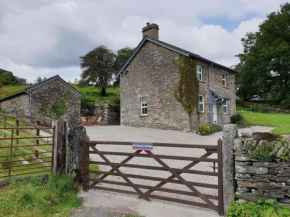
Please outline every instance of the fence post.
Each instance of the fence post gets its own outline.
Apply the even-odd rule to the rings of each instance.
[[[81,182],[83,174],[82,175],[83,165],[83,149],[81,146],[82,141],[89,139],[86,133],[86,129],[82,126],[77,126],[75,127],[70,129],[68,133],[68,147],[67,152],[68,150],[67,158],[68,156],[67,165],[67,173],[73,176],[74,178],[77,182]]]
[[[83,152],[82,150],[83,156],[83,169],[82,173],[83,177],[83,191],[87,192],[88,190],[89,192],[89,179],[88,181],[89,177],[89,145],[87,144],[82,144],[82,146]]]
[[[53,171],[55,171],[59,174],[64,174],[66,171],[66,158],[67,130],[68,128],[67,121],[63,120],[57,120],[53,122],[54,128],[55,126],[54,135],[54,140],[53,144],[54,146],[53,150],[54,152],[53,157],[54,155],[53,164]]]
[[[233,151],[234,147],[234,139],[238,137],[238,130],[236,125],[232,124],[226,124],[223,129],[222,143],[222,147],[223,169],[223,191],[224,209],[227,210],[232,202],[235,200],[235,191],[234,172],[234,167],[235,169],[234,160],[234,155]]]

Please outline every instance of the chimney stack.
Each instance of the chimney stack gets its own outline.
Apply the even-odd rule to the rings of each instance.
[[[148,36],[154,39],[157,39],[158,41],[159,37],[159,27],[158,25],[153,23],[151,24],[148,22],[147,22],[145,27],[142,28],[142,31],[143,37]]]

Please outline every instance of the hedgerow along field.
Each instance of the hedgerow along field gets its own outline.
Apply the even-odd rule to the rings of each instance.
[[[274,132],[272,133],[283,135],[289,135],[290,133],[290,114],[286,114],[268,113],[258,113],[245,110],[241,109],[236,112],[242,115],[243,115],[247,123],[251,125],[258,126],[266,126],[277,127],[271,131]]]

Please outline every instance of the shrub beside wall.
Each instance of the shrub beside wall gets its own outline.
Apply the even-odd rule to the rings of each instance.
[[[290,142],[283,137],[268,133],[257,133],[252,135],[246,134],[242,134],[242,137],[235,139],[234,144],[235,166],[235,178],[237,181],[236,197],[241,202],[256,202],[260,198],[269,198],[273,199],[279,203],[290,205],[290,148]]]

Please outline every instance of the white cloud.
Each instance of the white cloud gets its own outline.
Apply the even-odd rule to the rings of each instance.
[[[191,51],[214,61],[230,66],[237,62],[235,55],[242,51],[240,39],[249,31],[256,31],[260,22],[265,18],[265,14],[279,9],[282,0],[222,0],[218,1],[214,0],[201,1],[193,0],[168,1],[164,0],[150,0],[146,1],[136,0],[44,0],[29,0],[25,1],[19,0],[12,1],[0,1],[0,67],[12,71],[18,76],[26,78],[30,81],[34,81],[38,75],[49,77],[58,74],[71,81],[80,74],[79,63],[79,57],[85,54],[96,46],[103,44],[114,50],[127,46],[135,47],[141,40],[141,29],[147,21],[159,23],[160,31],[160,39],[164,41]],[[213,19],[217,17],[230,22],[234,20],[240,22],[236,29],[229,31],[224,27],[225,23],[218,25],[204,24],[202,20],[207,17]]]

